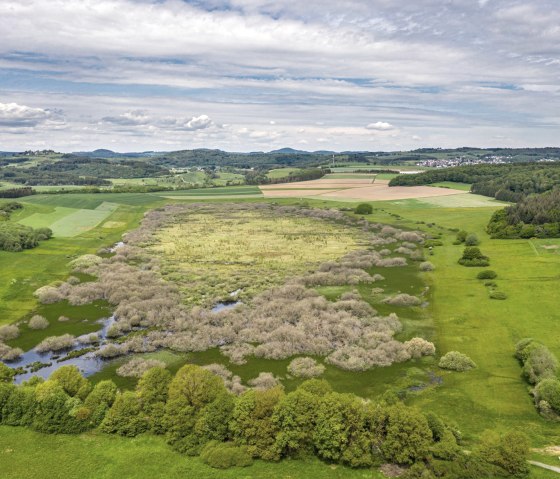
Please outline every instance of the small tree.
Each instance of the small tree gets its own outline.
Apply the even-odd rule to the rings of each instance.
[[[279,387],[265,390],[250,390],[241,395],[237,401],[233,412],[231,424],[231,431],[236,444],[248,446],[249,450],[254,457],[258,457],[268,460],[279,459],[279,454],[275,446],[276,438],[279,432],[278,424],[273,420],[273,413],[276,406],[283,396],[283,390]]]
[[[100,426],[100,430],[107,433],[117,434],[123,436],[133,437],[148,430],[148,422],[141,412],[138,400],[134,392],[128,391],[117,395],[115,401],[102,422]]]
[[[358,205],[357,205],[354,211],[356,214],[363,215],[368,215],[372,213],[373,212],[373,208],[371,204],[366,203],[362,203]]]
[[[73,366],[63,366],[52,373],[49,379],[52,381],[57,381],[64,391],[71,397],[78,396],[81,400],[85,399],[91,390],[91,385],[87,379],[82,376],[77,367],[72,365]]]
[[[464,242],[466,246],[477,246],[480,242],[476,234],[472,233],[467,235]]]
[[[401,464],[412,464],[419,460],[423,459],[427,454],[432,440],[432,432],[424,415],[413,409],[399,405],[392,408],[389,414],[388,422],[385,441],[383,442],[382,449],[384,455],[389,461]]]

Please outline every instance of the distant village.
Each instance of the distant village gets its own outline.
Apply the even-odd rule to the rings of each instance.
[[[460,156],[455,158],[435,159],[424,160],[414,163],[417,166],[436,168],[446,168],[460,166],[483,164],[503,164],[512,162],[513,157],[511,156],[488,155],[479,158],[475,158],[466,156]],[[560,160],[553,158],[542,158],[535,161],[542,162],[554,162]]]

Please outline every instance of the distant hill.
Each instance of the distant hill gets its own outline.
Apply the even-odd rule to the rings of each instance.
[[[140,152],[129,152],[123,153],[115,152],[111,150],[107,149],[97,149],[90,152],[86,151],[76,152],[71,153],[71,155],[80,157],[99,158],[109,159],[110,158],[136,158],[157,156],[162,154],[165,152],[156,152],[152,151]]]

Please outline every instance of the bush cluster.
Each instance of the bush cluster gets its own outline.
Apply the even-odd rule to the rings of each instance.
[[[535,387],[531,392],[534,398],[536,407],[543,416],[557,419],[560,415],[560,382],[557,377],[559,364],[555,355],[544,345],[530,338],[526,338],[519,341],[516,346],[515,357],[521,362],[523,375],[528,382]]]
[[[458,261],[460,265],[471,267],[482,267],[489,266],[490,262],[488,257],[482,254],[479,248],[474,246],[467,246],[464,250],[463,255]]]
[[[486,279],[494,279],[498,276],[496,272],[492,270],[483,270],[485,271],[480,271],[477,275],[477,279],[483,280]]]
[[[52,237],[52,231],[48,228],[42,228],[36,229],[16,223],[8,222],[0,222],[0,250],[12,252],[18,252],[27,249],[32,249],[39,245],[39,241],[47,240]]]
[[[467,371],[476,367],[476,365],[473,360],[466,355],[462,353],[455,351],[451,351],[442,356],[438,364],[440,368],[445,369],[461,372]]]

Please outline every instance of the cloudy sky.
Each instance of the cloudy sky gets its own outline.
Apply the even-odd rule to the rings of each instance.
[[[286,146],[309,150],[395,150],[434,146],[560,146],[560,8],[557,0],[206,0],[0,0],[0,150],[52,148],[63,152],[107,147],[119,151],[169,150],[205,147],[241,151],[269,150]]]

